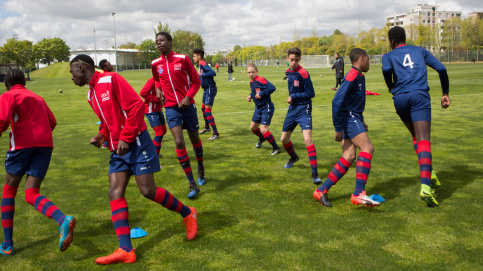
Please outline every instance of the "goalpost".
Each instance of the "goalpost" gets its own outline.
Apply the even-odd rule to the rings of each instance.
[[[302,55],[300,63],[304,68],[327,68],[332,66],[330,63],[330,56],[328,55]]]

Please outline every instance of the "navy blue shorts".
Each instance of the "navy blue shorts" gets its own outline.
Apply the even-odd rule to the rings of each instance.
[[[203,94],[203,98],[202,102],[203,104],[213,106],[215,95],[216,97],[217,92],[217,88],[215,87],[210,87],[206,89],[205,88]]]
[[[402,121],[405,122],[427,121],[431,122],[431,105],[430,96],[427,91],[413,91],[409,93],[400,94],[393,96],[394,104],[397,113]]]
[[[152,128],[159,126],[160,126],[166,123],[165,120],[164,115],[162,111],[158,112],[146,113],[145,115],[147,118]]]
[[[198,131],[199,127],[198,119],[195,105],[190,103],[190,106],[185,109],[177,107],[166,107],[165,110],[166,118],[169,128],[170,129],[182,125],[182,128],[191,131]]]
[[[358,135],[366,131],[362,123],[362,118],[359,114],[355,113],[349,113],[349,114],[342,116],[341,120],[343,135],[343,139],[349,139],[351,140]]]
[[[305,105],[290,105],[283,125],[283,132],[292,132],[298,124],[302,130],[312,130],[312,115],[311,117],[312,109],[312,104],[307,104]]]
[[[31,176],[39,178],[43,180],[47,172],[50,162],[52,154],[52,148],[48,147],[36,147],[32,148],[28,148],[11,151],[7,151],[5,162],[5,171],[11,174],[19,176],[23,176],[25,173]]]
[[[273,103],[270,102],[270,103],[265,106],[260,108],[256,106],[255,109],[254,113],[252,117],[252,122],[258,123],[262,125],[270,125],[272,117],[273,117],[275,108],[274,107]]]
[[[122,156],[112,153],[109,163],[109,174],[129,170],[133,175],[137,176],[156,172],[160,171],[161,168],[158,155],[156,153],[154,145],[147,130],[145,130],[136,137],[135,141],[129,144],[129,152]]]

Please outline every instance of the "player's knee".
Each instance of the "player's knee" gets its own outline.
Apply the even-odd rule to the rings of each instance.
[[[266,126],[261,126],[260,129],[263,135],[264,134],[267,132],[268,132],[268,127]]]
[[[156,189],[151,188],[153,187],[141,186],[143,187],[139,187],[139,190],[144,197],[152,200],[153,199],[155,198],[156,194]]]
[[[304,142],[307,147],[313,145],[314,143],[313,144],[313,139],[310,137],[307,138],[306,139],[305,137]]]
[[[38,194],[38,192],[31,189],[27,189],[26,191],[25,189],[25,200],[28,204],[33,205],[34,205],[36,199]]]
[[[362,148],[361,149],[362,152],[365,152],[371,154],[372,156],[374,152],[374,148],[372,144],[367,144],[369,145],[365,146]]]

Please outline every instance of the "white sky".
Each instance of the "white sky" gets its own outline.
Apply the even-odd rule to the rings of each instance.
[[[465,18],[470,12],[483,11],[483,0],[477,0],[414,0],[398,1],[376,0],[372,1],[340,0],[293,0],[289,1],[263,0],[169,0],[80,0],[76,1],[64,0],[0,0],[0,47],[15,34],[21,40],[26,39],[36,42],[44,38],[61,37],[73,50],[79,47],[94,48],[94,29],[98,48],[114,47],[114,21],[111,13],[116,12],[115,18],[117,39],[117,46],[129,42],[137,43],[148,38],[154,39],[154,28],[159,22],[168,23],[171,30],[184,29],[200,33],[206,43],[205,50],[232,49],[236,45],[263,45],[278,44],[280,40],[291,41],[296,28],[302,37],[310,36],[314,29],[320,36],[332,34],[335,29],[353,35],[360,24],[367,30],[372,27],[382,28],[386,16],[394,14],[407,12],[409,7],[421,4],[438,4],[441,10],[462,11]]]

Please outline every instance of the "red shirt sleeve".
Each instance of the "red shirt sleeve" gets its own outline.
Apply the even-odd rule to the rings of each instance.
[[[54,130],[57,124],[56,120],[52,112],[49,107],[48,107],[46,103],[45,105],[46,109],[51,130],[52,131]]]
[[[140,92],[140,96],[144,98],[146,101],[153,102],[159,102],[155,94],[154,95],[149,93],[151,90],[155,90],[155,83],[154,78],[150,78],[143,87]],[[156,92],[152,92],[154,93]]]
[[[185,63],[184,64],[186,68],[186,72],[187,72],[191,81],[190,84],[190,88],[187,93],[186,96],[191,97],[189,98],[194,99],[194,97],[197,93],[201,85],[201,81],[199,77],[198,73],[194,67],[190,59],[186,56],[184,59]]]
[[[0,133],[2,133],[7,130],[10,124],[12,114],[15,106],[14,104],[14,100],[12,96],[7,94],[4,94],[0,96]]]

